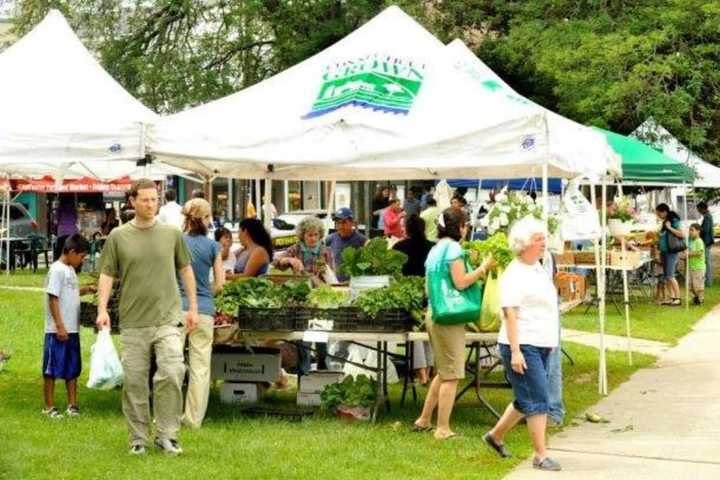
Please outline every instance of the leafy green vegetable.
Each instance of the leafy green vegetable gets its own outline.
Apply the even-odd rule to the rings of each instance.
[[[405,309],[412,313],[420,311],[424,308],[425,298],[425,281],[423,277],[402,277],[395,280],[387,287],[380,288],[363,291],[354,302],[354,305],[360,307],[364,312],[372,317],[376,317],[381,310],[396,309]]]
[[[365,246],[357,248],[353,247],[346,248],[343,252],[342,257],[342,264],[339,270],[341,274],[352,277],[367,275],[391,275],[395,276],[400,275],[402,268],[407,261],[407,255],[396,250],[390,249],[387,240],[380,238],[376,238],[369,241]]]
[[[377,395],[375,381],[369,377],[364,375],[358,375],[357,377],[347,376],[342,382],[328,385],[323,390],[321,394],[322,408],[326,410],[333,410],[342,405],[350,407],[371,407],[376,403]]]
[[[508,239],[504,232],[497,232],[486,240],[478,240],[463,242],[463,247],[465,250],[478,252],[476,258],[471,257],[471,263],[474,267],[478,267],[487,256],[491,255],[495,260],[499,268],[505,269],[515,256],[513,251],[510,249]]]
[[[323,309],[328,309],[337,308],[348,303],[349,299],[349,295],[348,292],[334,290],[333,288],[325,284],[324,284],[312,290],[308,296],[308,301],[311,306]]]
[[[226,284],[220,294],[215,297],[215,306],[218,311],[228,316],[235,317],[239,307],[258,308],[277,308],[302,305],[306,304],[311,289],[307,281],[290,281],[277,285],[270,280],[259,278],[242,279]]]

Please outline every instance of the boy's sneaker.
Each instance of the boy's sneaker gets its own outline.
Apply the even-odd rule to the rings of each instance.
[[[183,453],[183,451],[177,440],[173,439],[165,439],[155,438],[155,446],[162,450],[165,453],[169,455],[179,455]]]
[[[45,415],[49,418],[56,419],[61,419],[64,417],[63,416],[57,408],[53,406],[53,407],[43,409],[42,412]]]
[[[146,448],[142,445],[132,445],[130,448],[129,453],[132,455],[137,455],[135,456],[144,455],[146,452]]]
[[[69,405],[65,413],[66,416],[71,417],[76,417],[80,416],[80,411],[78,407],[74,405]]]
[[[701,303],[698,297],[694,297],[693,300],[693,304],[696,305],[700,305]]]

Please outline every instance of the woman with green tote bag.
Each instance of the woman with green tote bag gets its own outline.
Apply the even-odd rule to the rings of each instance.
[[[450,428],[449,421],[454,404],[458,381],[464,378],[465,324],[476,320],[480,312],[480,291],[477,284],[495,264],[491,258],[486,259],[480,267],[474,270],[469,270],[466,265],[464,253],[459,243],[467,234],[467,216],[463,210],[448,208],[438,218],[438,243],[431,250],[426,261],[427,281],[430,307],[426,319],[426,325],[435,359],[436,374],[430,386],[421,415],[414,423],[413,431],[428,432],[433,430],[431,422],[434,411],[438,409],[437,424],[434,435],[436,439],[443,440],[457,436]],[[432,310],[433,306],[441,311],[438,317]],[[463,295],[469,291],[474,293]]]

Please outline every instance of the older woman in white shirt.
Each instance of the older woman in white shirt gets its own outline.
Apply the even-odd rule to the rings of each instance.
[[[497,424],[483,436],[483,441],[502,457],[510,456],[503,442],[505,436],[521,419],[526,418],[534,452],[533,467],[543,470],[560,470],[560,464],[547,456],[545,437],[549,410],[548,393],[548,359],[551,351],[559,346],[559,316],[557,292],[550,278],[539,261],[544,256],[546,244],[546,225],[532,217],[525,217],[512,226],[509,237],[510,245],[517,255],[505,271],[500,280],[501,305],[503,309],[503,321],[498,338],[503,364],[512,387],[514,399],[508,406]]]

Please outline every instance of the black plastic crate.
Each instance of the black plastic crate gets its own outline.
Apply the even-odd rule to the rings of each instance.
[[[238,310],[238,325],[241,330],[262,331],[295,331],[296,315],[295,309],[283,308],[256,308],[240,307]]]

